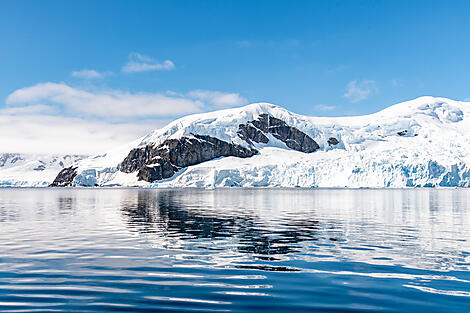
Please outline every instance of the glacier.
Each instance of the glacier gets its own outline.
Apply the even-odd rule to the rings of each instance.
[[[47,187],[52,181],[60,170],[70,166],[85,158],[85,156],[79,155],[37,154],[13,153],[0,153],[0,187]]]
[[[73,169],[76,173],[71,186],[124,186],[158,188],[191,187],[206,188],[229,187],[292,187],[315,188],[321,187],[362,188],[445,187],[470,187],[470,103],[443,98],[426,96],[394,105],[374,114],[348,117],[310,117],[293,113],[279,106],[266,103],[255,103],[243,107],[187,116],[130,143],[103,154],[82,159],[75,163]],[[231,144],[257,150],[257,154],[251,157],[243,158],[229,156],[221,157],[179,169],[172,177],[150,182],[140,180],[136,173],[120,172],[121,164],[132,149],[165,143],[170,139],[193,138],[198,136],[210,136]],[[240,137],[240,126],[260,118],[262,114],[278,119],[309,136],[318,144],[318,149],[310,154],[293,150],[277,137],[269,133],[263,134],[270,140],[266,143],[260,142],[248,142]]]

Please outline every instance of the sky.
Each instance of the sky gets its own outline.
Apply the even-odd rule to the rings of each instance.
[[[0,152],[55,153],[95,154],[131,141],[184,115],[244,105],[255,102],[270,102],[300,114],[319,116],[363,115],[375,112],[394,104],[426,95],[445,97],[457,100],[470,100],[470,1],[241,1],[71,1],[0,1]]]

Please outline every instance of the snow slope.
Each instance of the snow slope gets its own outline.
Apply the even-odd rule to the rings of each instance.
[[[26,154],[4,153],[0,155],[0,187],[44,187],[50,184],[60,170],[73,164],[84,158],[83,156],[73,155],[42,155]]]
[[[255,186],[272,187],[402,187],[425,186],[453,186],[468,187],[470,183],[470,103],[434,97],[423,97],[397,104],[374,114],[363,116],[331,118],[327,117],[309,117],[292,113],[281,107],[265,103],[252,104],[244,107],[188,116],[177,120],[143,138],[105,154],[88,158],[79,162],[78,174],[74,181],[74,185],[92,186],[96,184],[103,186],[108,185],[166,187],[213,187],[230,186],[251,187]],[[268,144],[254,144],[261,154],[245,159],[232,157],[220,158],[183,169],[170,179],[153,183],[138,181],[135,173],[126,174],[119,171],[119,165],[132,148],[145,146],[150,143],[160,144],[167,139],[197,134],[213,136],[225,141],[248,146],[237,134],[240,125],[256,119],[263,112],[281,120],[307,134],[319,144],[320,149],[312,153],[297,152],[286,147],[284,143],[271,136]],[[331,136],[339,140],[338,145],[329,145],[327,141]]]

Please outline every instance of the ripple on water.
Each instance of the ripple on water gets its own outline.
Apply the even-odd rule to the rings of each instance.
[[[346,312],[465,312],[470,310],[470,252],[468,242],[470,238],[470,190],[407,189],[403,190],[189,190],[85,189],[0,189],[0,312],[186,312],[253,312],[258,311],[281,312],[291,311]]]

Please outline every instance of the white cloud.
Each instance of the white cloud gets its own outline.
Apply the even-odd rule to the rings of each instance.
[[[348,83],[344,97],[348,98],[353,103],[361,101],[366,99],[378,91],[375,81],[371,80],[365,80],[359,81],[355,80]]]
[[[164,126],[169,120],[153,120],[137,121],[126,123],[114,123],[102,120],[92,120],[76,117],[57,116],[52,114],[47,110],[41,110],[36,106],[27,106],[16,112],[10,109],[0,110],[0,143],[1,141],[0,152],[37,153],[66,153],[89,154],[100,153],[129,142],[148,133],[152,130]]]
[[[102,78],[106,76],[112,74],[109,72],[99,72],[95,70],[84,69],[79,71],[74,71],[70,74],[74,77],[84,79],[97,79]]]
[[[7,97],[6,102],[10,107],[28,106],[35,105],[54,105],[71,114],[77,114],[100,117],[132,117],[175,116],[199,112],[210,109],[223,107],[240,106],[248,103],[247,99],[236,93],[227,93],[216,91],[196,90],[183,94],[169,91],[165,94],[159,93],[140,92],[134,93],[111,89],[97,91],[73,87],[63,83],[46,82],[16,90]]]
[[[54,104],[62,107],[71,113],[78,113],[91,116],[110,117],[138,117],[161,116],[174,116],[184,114],[199,112],[203,109],[204,103],[200,100],[181,97],[164,95],[159,93],[136,93],[124,92],[119,90],[91,91],[83,89],[75,88],[63,83],[55,83],[47,82],[16,90],[7,97],[6,103],[9,105]]]
[[[247,100],[236,93],[225,93],[214,91],[197,90],[182,94],[172,92],[162,93],[133,93],[116,90],[93,90],[73,87],[63,83],[46,82],[16,90],[7,97],[6,102],[8,106],[0,110],[0,152],[57,153],[78,153],[89,154],[100,153],[112,148],[129,142],[167,124],[171,119],[187,114],[211,110],[219,106],[231,106],[245,104]]]
[[[170,60],[166,60],[161,63],[159,63],[153,59],[147,56],[142,55],[138,53],[131,53],[129,56],[129,61],[123,66],[121,70],[126,73],[139,72],[151,71],[160,70],[171,70],[175,68],[174,63]]]
[[[314,108],[317,110],[322,111],[332,111],[336,109],[336,107],[334,106],[320,104],[316,104]]]
[[[10,115],[32,114],[55,114],[59,111],[55,108],[47,105],[38,104],[36,105],[31,105],[19,107],[11,107],[5,108],[0,110],[0,113]]]
[[[226,93],[215,91],[199,90],[195,90],[188,93],[188,97],[206,102],[218,108],[244,105],[248,103],[247,99],[243,97],[237,93]]]

